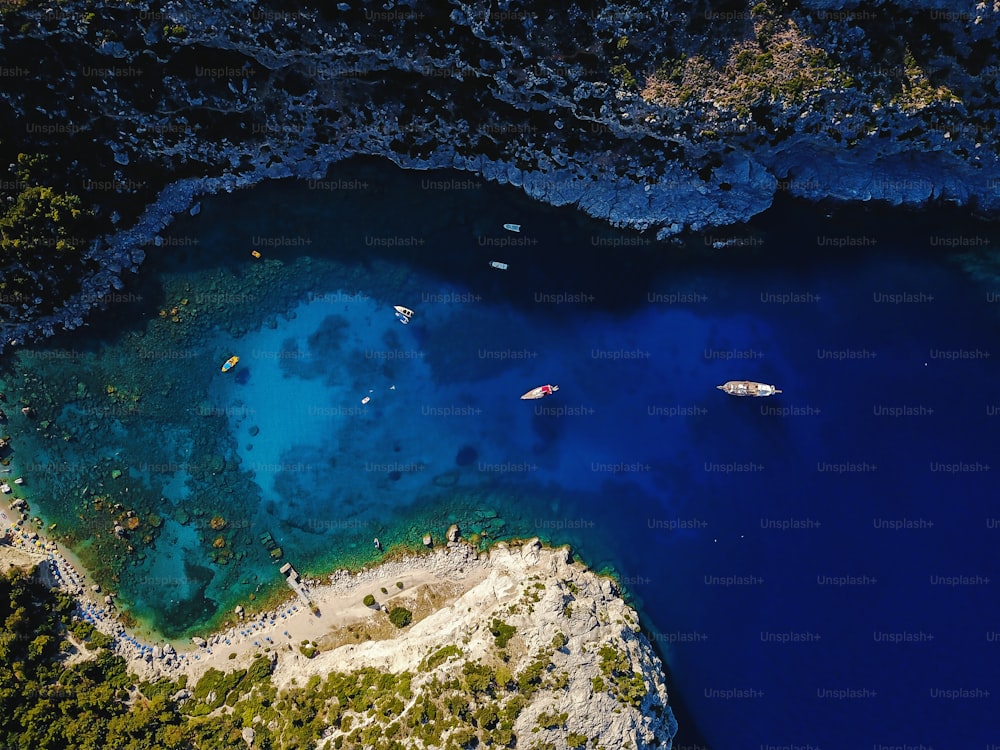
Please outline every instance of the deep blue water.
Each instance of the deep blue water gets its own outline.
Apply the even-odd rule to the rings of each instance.
[[[437,189],[466,175],[402,173],[385,164],[357,162],[330,172],[340,189],[284,182],[207,200],[199,217],[180,220],[170,232],[170,252],[152,253],[133,302],[94,321],[92,335],[62,339],[47,351],[76,351],[72,358],[21,356],[12,369],[55,383],[69,359],[83,371],[140,383],[134,357],[155,351],[169,409],[121,414],[100,440],[30,444],[36,459],[72,461],[73,451],[127,456],[133,491],[164,498],[162,537],[121,577],[122,597],[162,632],[177,633],[277,578],[255,538],[267,529],[297,567],[317,569],[372,557],[371,537],[409,543],[458,519],[466,530],[568,541],[587,563],[619,574],[668,664],[682,748],[927,746],[942,750],[996,744],[1000,630],[996,473],[998,282],[986,275],[1000,234],[955,213],[835,212],[784,202],[751,226],[675,245],[652,242],[525,199],[518,191],[485,185]],[[205,522],[215,512],[228,516],[227,544],[247,557],[215,565]],[[224,299],[226,313],[171,325],[157,314],[183,295],[191,309]],[[730,378],[777,384],[784,393],[769,399],[736,399],[715,389]],[[962,259],[934,237],[986,237],[993,243]],[[198,473],[217,453],[233,476],[220,486]],[[71,523],[70,503],[36,497],[44,515]],[[561,386],[552,398],[526,403],[518,395],[543,382]],[[717,251],[707,241],[735,235],[750,241]],[[394,320],[393,303],[417,311],[407,327]],[[853,238],[865,247],[835,248],[817,237]],[[242,358],[232,374],[218,371],[233,352]],[[500,228],[508,220],[522,223],[520,235]],[[489,259],[508,262],[507,272],[488,268]],[[153,386],[142,380],[141,411]]]

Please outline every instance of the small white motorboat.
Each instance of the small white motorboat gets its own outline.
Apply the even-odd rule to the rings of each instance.
[[[546,384],[532,389],[521,396],[521,400],[533,400],[542,398],[551,394],[559,390],[559,386]]]
[[[405,307],[397,305],[394,307],[396,318],[403,324],[408,324],[413,316],[415,312]]]
[[[508,264],[503,262],[495,261],[490,261],[489,264],[490,267],[495,268],[499,270],[508,270]]]
[[[503,228],[509,231],[514,232],[521,232],[521,225],[512,223],[503,223]]]

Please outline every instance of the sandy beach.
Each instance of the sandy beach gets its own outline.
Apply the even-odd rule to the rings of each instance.
[[[144,640],[122,624],[112,600],[87,578],[72,554],[30,526],[15,526],[18,512],[7,507],[0,516],[9,543],[0,545],[0,564],[5,571],[11,565],[23,566],[39,564],[43,581],[76,597],[80,617],[115,639],[113,649],[127,661],[128,669],[140,679],[176,678],[186,673],[190,685],[211,667],[224,671],[246,667],[256,656],[266,654],[279,661],[304,659],[299,648],[303,641],[320,642],[354,625],[367,624],[372,630],[384,629],[386,616],[379,611],[402,605],[414,611],[429,595],[438,606],[460,595],[486,578],[490,567],[469,545],[456,541],[421,554],[415,553],[352,573],[341,569],[319,579],[302,579],[300,587],[316,611],[295,597],[272,610],[253,614],[233,614],[239,624],[218,632],[202,634],[183,644]],[[370,593],[378,602],[370,608],[362,602]]]

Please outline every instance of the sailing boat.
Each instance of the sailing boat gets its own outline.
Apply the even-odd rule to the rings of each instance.
[[[732,396],[741,396],[764,397],[782,393],[782,391],[774,386],[752,381],[729,381],[724,384],[716,387]]]

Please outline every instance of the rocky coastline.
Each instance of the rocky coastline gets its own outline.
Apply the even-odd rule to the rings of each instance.
[[[678,726],[669,705],[662,664],[612,580],[598,576],[574,559],[568,548],[544,548],[536,538],[520,544],[499,543],[482,553],[461,540],[457,526],[449,531],[447,544],[422,555],[405,556],[353,573],[343,570],[302,584],[313,604],[308,608],[290,604],[249,617],[238,608],[238,623],[224,632],[191,638],[191,644],[149,643],[130,634],[117,618],[112,600],[86,581],[56,544],[14,526],[0,550],[3,566],[35,566],[41,581],[77,598],[77,617],[109,636],[112,651],[123,658],[130,674],[147,684],[171,681],[182,687],[171,698],[183,710],[188,701],[196,716],[201,687],[223,672],[254,671],[259,663],[270,663],[270,684],[282,691],[339,675],[359,675],[371,670],[405,680],[407,703],[415,709],[441,699],[441,687],[456,679],[468,682],[467,690],[479,717],[471,726],[489,724],[488,716],[508,717],[486,737],[532,738],[554,748],[572,747],[669,748]],[[348,722],[341,720],[323,732],[322,740],[353,747]],[[390,607],[412,607],[413,624],[390,627]],[[244,725],[243,738],[251,748],[256,731],[279,731],[277,722]],[[367,730],[381,726],[379,717],[357,715]],[[472,737],[458,722],[451,739]],[[422,739],[413,734],[407,746],[424,747]],[[85,644],[73,642],[81,654]]]
[[[554,205],[572,205],[614,225],[653,233],[660,239],[744,221],[769,207],[778,191],[815,201],[875,202],[908,207],[956,203],[991,218],[1000,210],[997,45],[1000,7],[986,2],[958,11],[936,0],[881,2],[862,6],[831,0],[790,3],[771,1],[726,10],[702,1],[573,3],[563,12],[535,12],[517,2],[365,3],[288,7],[248,0],[211,6],[181,2],[25,2],[7,8],[0,39],[5,87],[0,99],[4,154],[47,153],[58,186],[80,195],[96,212],[101,237],[87,239],[87,269],[79,289],[45,312],[3,304],[1,348],[82,326],[89,310],[113,304],[148,252],[162,252],[157,234],[202,194],[236,190],[270,178],[320,179],[331,164],[358,155],[381,156],[409,169],[451,168],[522,188],[530,196]]]

